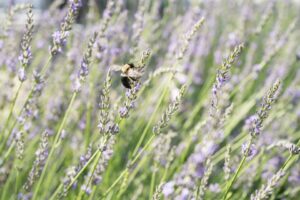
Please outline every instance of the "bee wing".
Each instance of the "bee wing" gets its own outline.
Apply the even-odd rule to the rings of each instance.
[[[113,65],[109,68],[113,71],[121,71],[122,67],[121,65]]]
[[[131,69],[130,69],[127,74],[129,77],[138,78],[140,78],[142,76],[142,72],[140,71],[135,70]]]

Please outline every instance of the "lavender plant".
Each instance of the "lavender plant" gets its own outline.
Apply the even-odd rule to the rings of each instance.
[[[43,10],[38,6],[47,1],[27,1],[25,5],[14,2],[0,2],[0,133],[0,200],[15,199],[25,200],[50,199],[92,200],[97,199],[170,199],[174,200],[201,199],[273,199],[298,200],[300,195],[299,161],[300,145],[300,106],[299,33],[299,2],[294,0],[278,1],[247,1],[141,0],[70,0],[66,1],[54,0]],[[124,70],[120,73],[113,70],[113,65],[130,66],[130,72]],[[125,88],[120,80],[125,77],[131,81],[131,88]],[[134,76],[135,70],[140,73],[138,77]]]

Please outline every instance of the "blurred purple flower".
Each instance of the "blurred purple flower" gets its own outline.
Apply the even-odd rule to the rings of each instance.
[[[167,197],[170,196],[174,191],[174,189],[175,183],[172,181],[168,182],[163,186],[162,192],[166,198]]]
[[[245,155],[250,159],[252,159],[257,153],[258,152],[255,145],[253,144],[250,145],[249,150],[248,148],[249,145],[249,143],[247,142],[245,143],[243,143],[242,146],[242,151],[243,155]],[[248,150],[248,151],[247,152],[247,148]]]

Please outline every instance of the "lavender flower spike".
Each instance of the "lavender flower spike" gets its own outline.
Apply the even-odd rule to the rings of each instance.
[[[95,43],[98,34],[96,31],[91,38],[90,38],[87,49],[81,62],[81,68],[80,68],[78,76],[80,80],[85,80],[85,79],[89,72],[89,70],[88,68],[91,62],[93,47]]]
[[[163,128],[164,128],[168,125],[171,118],[174,113],[179,109],[179,104],[180,106],[181,102],[186,90],[186,85],[183,85],[181,88],[179,93],[175,100],[176,101],[171,102],[168,107],[166,111],[164,112],[162,117],[160,121],[153,127],[153,133],[157,135],[161,134]]]
[[[69,32],[72,28],[72,26],[78,13],[78,11],[82,4],[81,5],[81,0],[70,0],[69,2],[69,6],[67,15],[61,24],[61,28],[52,35],[53,41],[53,43],[50,49],[51,53],[52,56],[56,55],[58,52],[62,52],[62,48],[65,46]]]
[[[32,10],[33,6],[31,4],[28,9],[27,16],[26,27],[26,31],[23,36],[22,38],[21,45],[21,53],[19,57],[19,60],[22,66],[19,70],[19,75],[18,73],[19,79],[22,82],[26,80],[26,74],[25,70],[29,64],[32,57],[31,48],[30,44],[32,40],[32,34],[34,26],[33,23],[33,15]]]
[[[284,171],[280,170],[269,180],[267,184],[262,186],[261,189],[257,190],[254,195],[253,193],[251,196],[251,200],[262,200],[269,199],[269,198],[274,191],[276,186],[281,178],[285,175]]]
[[[267,94],[263,99],[260,110],[258,110],[256,119],[255,117],[254,120],[254,128],[253,126],[251,130],[250,128],[250,135],[254,137],[259,135],[260,134],[263,123],[268,116],[271,108],[271,105],[275,102],[277,93],[278,90],[280,85],[280,81],[278,80],[277,80],[272,87],[268,92]]]

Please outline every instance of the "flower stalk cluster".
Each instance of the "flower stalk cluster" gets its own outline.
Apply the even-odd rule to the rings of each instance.
[[[81,67],[78,74],[78,78],[83,81],[84,81],[89,72],[89,70],[88,68],[91,62],[93,49],[98,33],[96,32],[94,32],[93,36],[90,38],[87,49],[81,62]]]
[[[110,118],[110,99],[109,94],[110,96],[111,78],[111,73],[110,69],[107,73],[105,83],[104,81],[104,86],[100,95],[99,112],[100,114],[98,127],[100,134],[108,135],[110,134],[114,135],[118,133],[119,132],[119,128],[118,124],[111,121]]]
[[[156,136],[157,135],[161,134],[163,128],[167,127],[171,118],[174,114],[179,108],[180,103],[181,104],[183,96],[184,96],[186,89],[186,85],[183,85],[180,90],[178,95],[173,102],[170,103],[167,109],[163,114],[161,119],[159,121],[153,128],[153,132]]]
[[[219,92],[223,86],[227,83],[230,77],[229,76],[230,71],[231,67],[236,59],[241,53],[244,47],[244,45],[243,44],[239,44],[239,46],[238,44],[226,59],[225,59],[220,67],[217,72],[216,79],[216,80],[213,86],[212,93],[211,104],[211,108],[210,113],[211,117],[214,117],[214,114],[216,114],[218,107]]]
[[[115,137],[113,136],[107,140],[103,139],[105,140],[100,144],[99,148],[101,152],[101,156],[100,156],[95,169],[94,173],[91,174],[92,181],[92,185],[99,185],[102,181],[102,176],[105,171],[107,167],[108,163],[113,155],[114,151],[113,146],[114,148],[115,142]]]
[[[276,186],[280,180],[285,174],[284,171],[280,170],[268,181],[269,182],[265,185],[264,185],[258,190],[253,194],[251,196],[251,200],[264,200],[269,199],[269,198],[272,194],[274,191]]]
[[[297,145],[285,140],[280,140],[282,141],[278,141],[270,145],[268,148],[269,149],[276,147],[282,147],[289,150],[289,151],[292,155],[296,155],[300,153],[300,147],[297,146]]]
[[[65,197],[67,196],[70,184],[72,185],[70,186],[75,186],[77,185],[77,181],[74,181],[74,179],[75,177],[86,164],[88,162],[92,155],[92,147],[93,146],[89,145],[85,154],[80,156],[80,161],[78,165],[77,166],[73,166],[68,169],[66,175],[63,180],[63,187],[61,193],[58,195],[61,197]]]
[[[196,199],[203,200],[205,195],[205,191],[207,190],[208,182],[210,176],[212,172],[213,166],[210,159],[209,158],[206,162],[206,169],[203,176],[201,180],[200,187],[198,188],[199,192],[198,194],[197,192],[197,196]]]
[[[26,74],[25,70],[29,64],[32,57],[31,48],[30,44],[32,40],[32,35],[34,26],[33,21],[33,14],[32,10],[33,6],[31,4],[28,9],[27,16],[26,27],[26,31],[23,36],[22,38],[21,45],[21,53],[19,57],[19,60],[22,66],[21,67],[19,70],[18,76],[20,81],[22,82],[26,80]]]
[[[184,42],[180,50],[178,55],[177,56],[177,60],[182,60],[188,48],[189,44],[193,37],[196,33],[202,26],[204,23],[205,19],[203,18],[202,18],[196,22],[193,27],[191,31],[187,33],[184,37]]]
[[[253,124],[255,125],[254,127],[250,129],[250,137],[249,141],[245,144],[243,144],[242,149],[243,157],[233,177],[229,183],[228,184],[224,194],[223,199],[224,200],[227,198],[227,195],[239,174],[244,164],[247,157],[252,156],[253,156],[256,150],[254,147],[253,142],[254,138],[260,134],[263,123],[268,116],[271,106],[275,101],[277,96],[277,92],[281,83],[278,79],[268,91],[266,95],[264,96],[263,101],[261,105],[261,108],[258,110],[257,115]]]
[[[254,125],[250,128],[250,134],[253,138],[254,137],[258,136],[261,132],[262,126],[263,128],[263,123],[268,116],[271,109],[271,105],[275,102],[277,93],[278,90],[280,85],[280,81],[278,79],[273,86],[269,90],[266,96],[264,96],[263,101],[260,108],[257,112],[255,117],[252,119],[254,120],[252,124]]]
[[[57,31],[53,33],[52,37],[52,41],[53,43],[50,49],[51,55],[54,56],[58,53],[62,52],[62,48],[66,45],[67,39],[68,36],[74,22],[78,13],[79,9],[82,5],[81,0],[70,0],[69,3],[68,12],[65,18],[61,24],[60,30]]]
[[[94,32],[93,36],[90,38],[86,52],[84,54],[78,74],[78,76],[75,83],[74,90],[75,92],[79,92],[81,87],[82,82],[84,82],[89,73],[89,67],[92,60],[93,48],[98,35],[98,33],[96,32]]]
[[[36,157],[32,167],[27,178],[27,180],[25,183],[23,187],[26,191],[30,191],[33,185],[40,175],[42,169],[44,165],[48,155],[48,149],[49,139],[49,135],[47,131],[44,131],[42,135],[38,150],[35,152]]]

